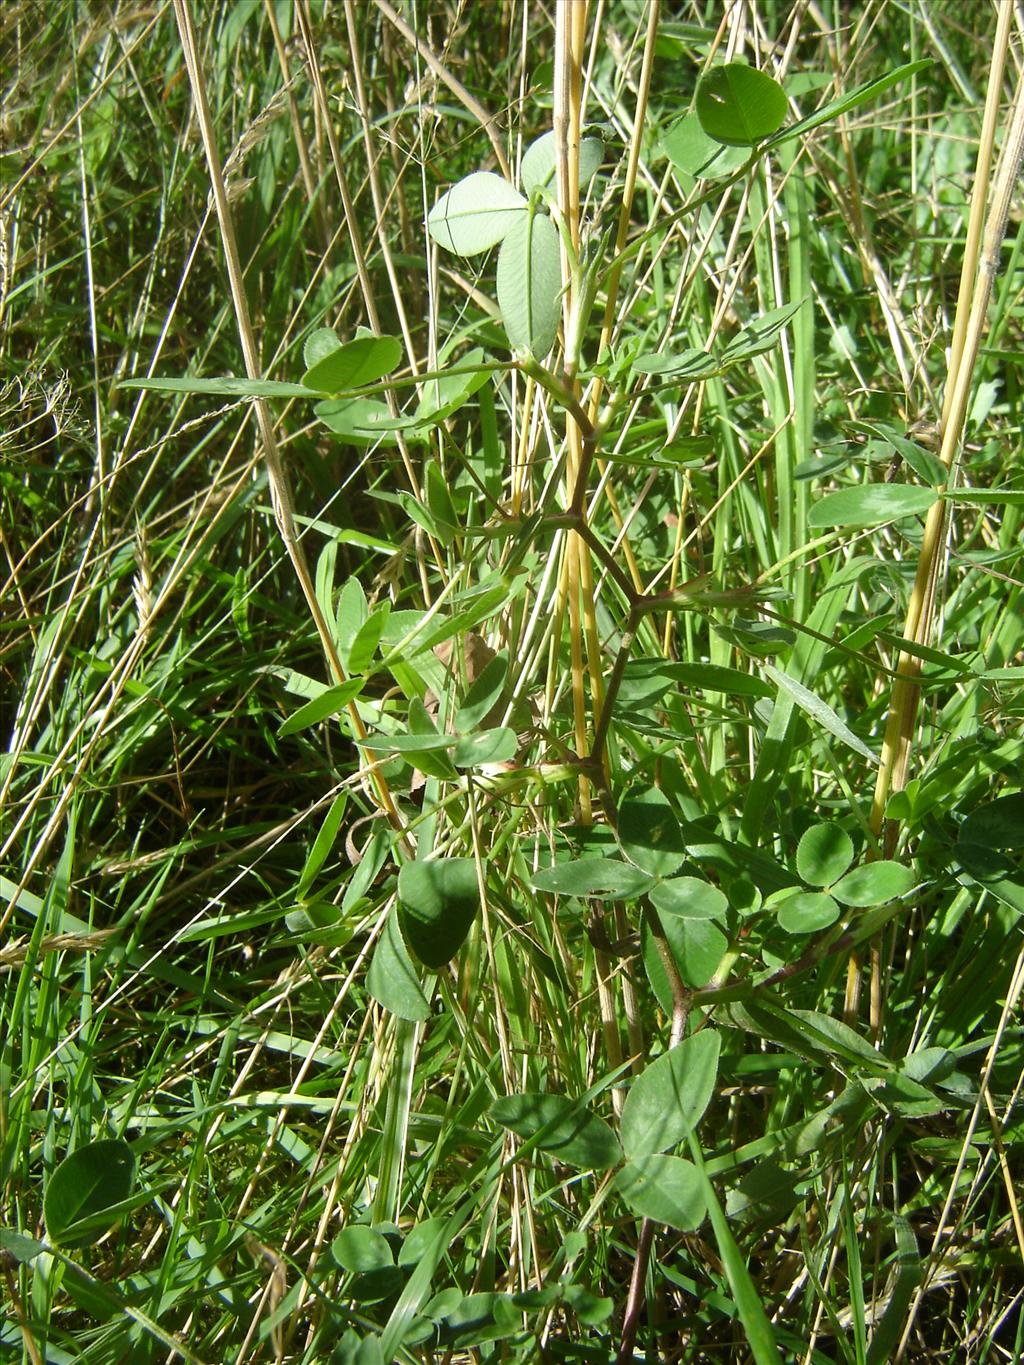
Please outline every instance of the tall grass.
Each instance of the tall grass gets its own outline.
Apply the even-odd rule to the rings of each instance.
[[[1020,26],[1011,6],[830,5],[315,3],[44,6],[13,0],[5,7],[0,205],[0,519],[4,757],[0,769],[0,1108],[3,1358],[43,1361],[735,1360],[996,1362],[1022,1354],[1021,1093],[1021,739],[1020,226],[1012,195]],[[569,236],[602,267],[578,357],[512,358],[495,305],[494,257],[440,252],[426,221],[441,193],[480,168],[515,177],[526,146],[552,126],[561,136],[555,181]],[[487,381],[438,425],[344,439],[300,396],[243,397],[128,386],[152,378],[300,381],[305,341],[326,326],[348,342],[361,326],[402,340],[402,366],[370,395],[406,418],[469,366]],[[706,69],[739,58],[772,73],[788,92],[790,123],[913,60],[932,64],[760,158],[729,150],[713,175],[691,175],[678,126]],[[713,1093],[700,1119],[639,1182],[593,1153],[630,1136],[650,1067],[709,1032],[721,1044]],[[410,958],[396,914],[400,871],[431,856],[469,868],[479,906],[460,952],[432,971]],[[67,1153],[124,1138],[139,1168],[129,1206],[81,1245],[62,1244],[42,1206]],[[829,493],[870,486],[957,489],[924,514],[837,524],[815,510]],[[608,884],[665,851],[712,917]],[[814,928],[846,841],[869,888],[881,863],[913,872]],[[602,170],[577,196],[573,143],[600,124]],[[304,725],[298,709],[351,675],[363,689]],[[695,349],[716,357],[713,369],[668,372],[639,360]],[[675,1208],[655,1174],[685,1166],[696,1213]],[[802,299],[763,349],[743,329]],[[508,661],[489,706],[472,709],[495,654]],[[500,761],[453,755],[456,724]],[[583,859],[603,859],[598,890],[580,881]]]

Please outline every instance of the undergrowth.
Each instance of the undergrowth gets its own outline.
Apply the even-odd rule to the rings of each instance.
[[[619,1361],[994,1362],[1021,1357],[1022,848],[1021,229],[1012,194],[1022,150],[1019,17],[1011,5],[908,4],[394,2],[46,5],[10,0],[4,10],[0,178],[1,920],[2,1357],[30,1361]]]

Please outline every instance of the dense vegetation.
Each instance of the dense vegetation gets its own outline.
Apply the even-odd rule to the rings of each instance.
[[[0,172],[0,703],[5,751],[0,768],[0,1358],[56,1362],[233,1361],[1006,1361],[1024,1353],[1024,1228],[1021,1217],[1024,774],[1019,380],[1024,236],[1011,197],[1024,144],[1019,15],[1010,4],[608,0],[546,6],[531,0],[211,0],[201,5],[6,3]]]

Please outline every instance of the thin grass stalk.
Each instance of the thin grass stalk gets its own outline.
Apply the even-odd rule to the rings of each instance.
[[[940,457],[951,473],[948,489],[955,480],[954,461],[959,450],[966,417],[973,373],[983,334],[986,315],[1011,198],[1024,151],[1024,99],[1018,97],[1009,147],[989,222],[980,278],[973,298],[962,362],[957,372]],[[919,691],[920,659],[904,654],[900,658],[873,809],[872,828],[881,831],[887,796],[905,785],[914,733]],[[924,646],[930,638],[948,513],[948,500],[942,497],[929,511],[904,632],[906,638]],[[886,851],[893,849],[898,828],[894,822],[887,832]]]
[[[174,8],[209,172],[247,375],[252,379],[262,378],[257,347],[250,319],[236,237],[199,58],[188,0],[174,0]],[[296,525],[291,492],[278,447],[268,404],[260,398],[253,400],[267,467],[275,518],[331,671],[339,684],[347,678],[329,627],[318,602]],[[402,832],[405,826],[385,779],[375,766],[370,771],[370,781],[380,805],[395,830]],[[354,701],[346,707],[356,738],[365,740],[367,732]]]
[[[940,460],[949,472],[947,490],[954,485],[974,373],[1013,193],[1024,154],[1024,84],[1018,84],[1003,157],[987,220],[984,211],[989,182],[988,166],[979,160],[983,149],[990,155],[994,145],[1002,72],[1009,43],[1009,22],[1001,22],[986,105],[954,331],[947,388],[943,408]],[[870,817],[871,830],[877,839],[884,834],[883,851],[889,857],[895,850],[900,827],[896,821],[886,821],[885,811],[890,796],[906,786],[916,728],[921,660],[915,655],[901,651],[897,665]],[[949,514],[949,501],[940,497],[928,512],[903,633],[905,638],[924,647],[930,642]],[[871,946],[871,1028],[877,1033],[881,1022],[881,967],[877,942]],[[844,1016],[849,1020],[857,1015],[860,985],[860,957],[854,953],[848,966]],[[978,268],[980,222],[986,221]]]

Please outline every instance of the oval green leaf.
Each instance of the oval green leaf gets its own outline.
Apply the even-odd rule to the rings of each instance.
[[[968,815],[960,828],[958,841],[983,847],[1012,850],[1024,849],[1024,793],[1018,792],[997,799],[978,808]]]
[[[743,165],[749,154],[745,147],[728,149],[705,132],[696,113],[689,113],[672,125],[662,137],[660,149],[678,171],[695,179],[712,179],[731,174]]]
[[[916,878],[913,870],[893,861],[879,860],[855,868],[830,889],[836,899],[845,905],[860,908],[867,908],[879,906],[906,894],[915,884]]]
[[[840,912],[839,907],[831,896],[822,892],[801,892],[787,899],[778,908],[778,921],[781,928],[790,934],[803,934],[814,933],[831,925],[838,919]]]
[[[596,895],[606,899],[633,899],[649,890],[653,884],[653,879],[638,869],[617,860],[594,856],[558,863],[534,873],[530,880],[534,889],[544,892],[581,897]]]
[[[742,63],[736,62],[711,69],[701,80],[697,90],[696,109],[701,125],[706,133],[717,141],[732,146],[750,146],[773,134],[784,122],[787,112],[787,100],[782,86],[766,73]]]
[[[825,497],[811,507],[808,516],[808,525],[815,529],[842,527],[854,529],[872,527],[926,513],[937,500],[937,494],[931,488],[894,484],[870,484],[842,490]]]
[[[321,694],[301,707],[285,720],[278,732],[279,737],[285,737],[308,727],[337,714],[352,700],[358,695],[364,684],[362,678],[354,678],[324,690]]]
[[[402,345],[397,337],[365,335],[345,344],[339,343],[335,348],[327,350],[304,374],[301,381],[305,387],[324,393],[336,394],[371,384],[390,373],[399,365],[402,355]],[[322,332],[314,335],[320,339],[313,350],[318,351],[327,344]]]
[[[854,847],[849,835],[837,824],[830,822],[813,826],[806,831],[799,841],[796,858],[797,873],[807,885],[821,887],[828,886],[837,881],[849,868],[854,856]]]
[[[393,444],[396,440],[395,432],[411,424],[401,419],[393,419],[387,405],[375,399],[360,397],[340,400],[331,399],[318,403],[314,409],[315,415],[333,432],[353,445],[364,446],[374,442]]]
[[[561,314],[561,268],[558,232],[548,215],[533,213],[520,218],[507,232],[498,257],[496,280],[497,299],[511,348],[527,348],[538,360],[550,351],[554,343]]]
[[[538,1147],[550,1153],[563,1163],[581,1169],[607,1169],[617,1164],[622,1154],[618,1140],[609,1125],[586,1107],[564,1096],[529,1092],[503,1097],[493,1104],[489,1112],[493,1119],[525,1140],[535,1139]]]
[[[461,180],[442,197],[428,215],[428,230],[441,247],[460,255],[470,256],[485,251],[502,240],[513,225],[521,220],[527,210],[527,201],[503,178],[492,172],[476,172]]]
[[[372,997],[398,1018],[413,1022],[424,1021],[430,1017],[430,1005],[424,993],[419,972],[409,954],[399,928],[397,911],[389,915],[375,949],[366,978],[366,989]]]
[[[720,1047],[720,1035],[712,1029],[705,1029],[681,1042],[645,1069],[630,1087],[621,1115],[620,1138],[627,1157],[635,1159],[663,1151],[681,1141],[700,1121],[714,1092]]]
[[[679,868],[686,855],[686,847],[681,828],[669,801],[658,788],[650,787],[631,792],[620,804],[618,815],[618,836],[623,852],[632,863],[646,873],[660,877],[669,876]]]
[[[355,1273],[367,1273],[395,1265],[392,1250],[387,1240],[380,1232],[363,1225],[355,1225],[344,1228],[331,1242],[330,1254],[338,1266],[347,1271]]]
[[[707,1205],[703,1177],[692,1163],[673,1156],[653,1154],[627,1163],[615,1178],[614,1186],[631,1212],[682,1231],[691,1231],[697,1228],[705,1217]]]
[[[709,883],[695,877],[678,877],[663,882],[651,890],[650,898],[660,914],[694,920],[720,919],[725,917],[729,902],[723,892]]]
[[[524,191],[529,194],[536,190],[554,185],[556,170],[555,131],[549,131],[534,141],[524,154],[521,167],[521,178]],[[604,155],[604,146],[600,139],[586,136],[580,141],[578,182],[581,189],[585,188],[600,168]]]
[[[502,727],[487,730],[461,737],[457,742],[452,754],[452,760],[455,766],[463,769],[508,762],[514,758],[518,749],[518,737],[515,731]]]
[[[131,1147],[121,1139],[106,1139],[89,1143],[67,1156],[52,1173],[47,1184],[43,1208],[47,1234],[52,1242],[67,1247],[88,1246],[99,1240],[117,1218],[116,1206],[128,1199],[134,1182],[135,1160]]]
[[[435,970],[445,966],[459,950],[468,934],[480,905],[476,863],[470,858],[445,858],[428,861],[407,863],[400,870],[398,884],[401,929],[409,948],[424,965]]]

